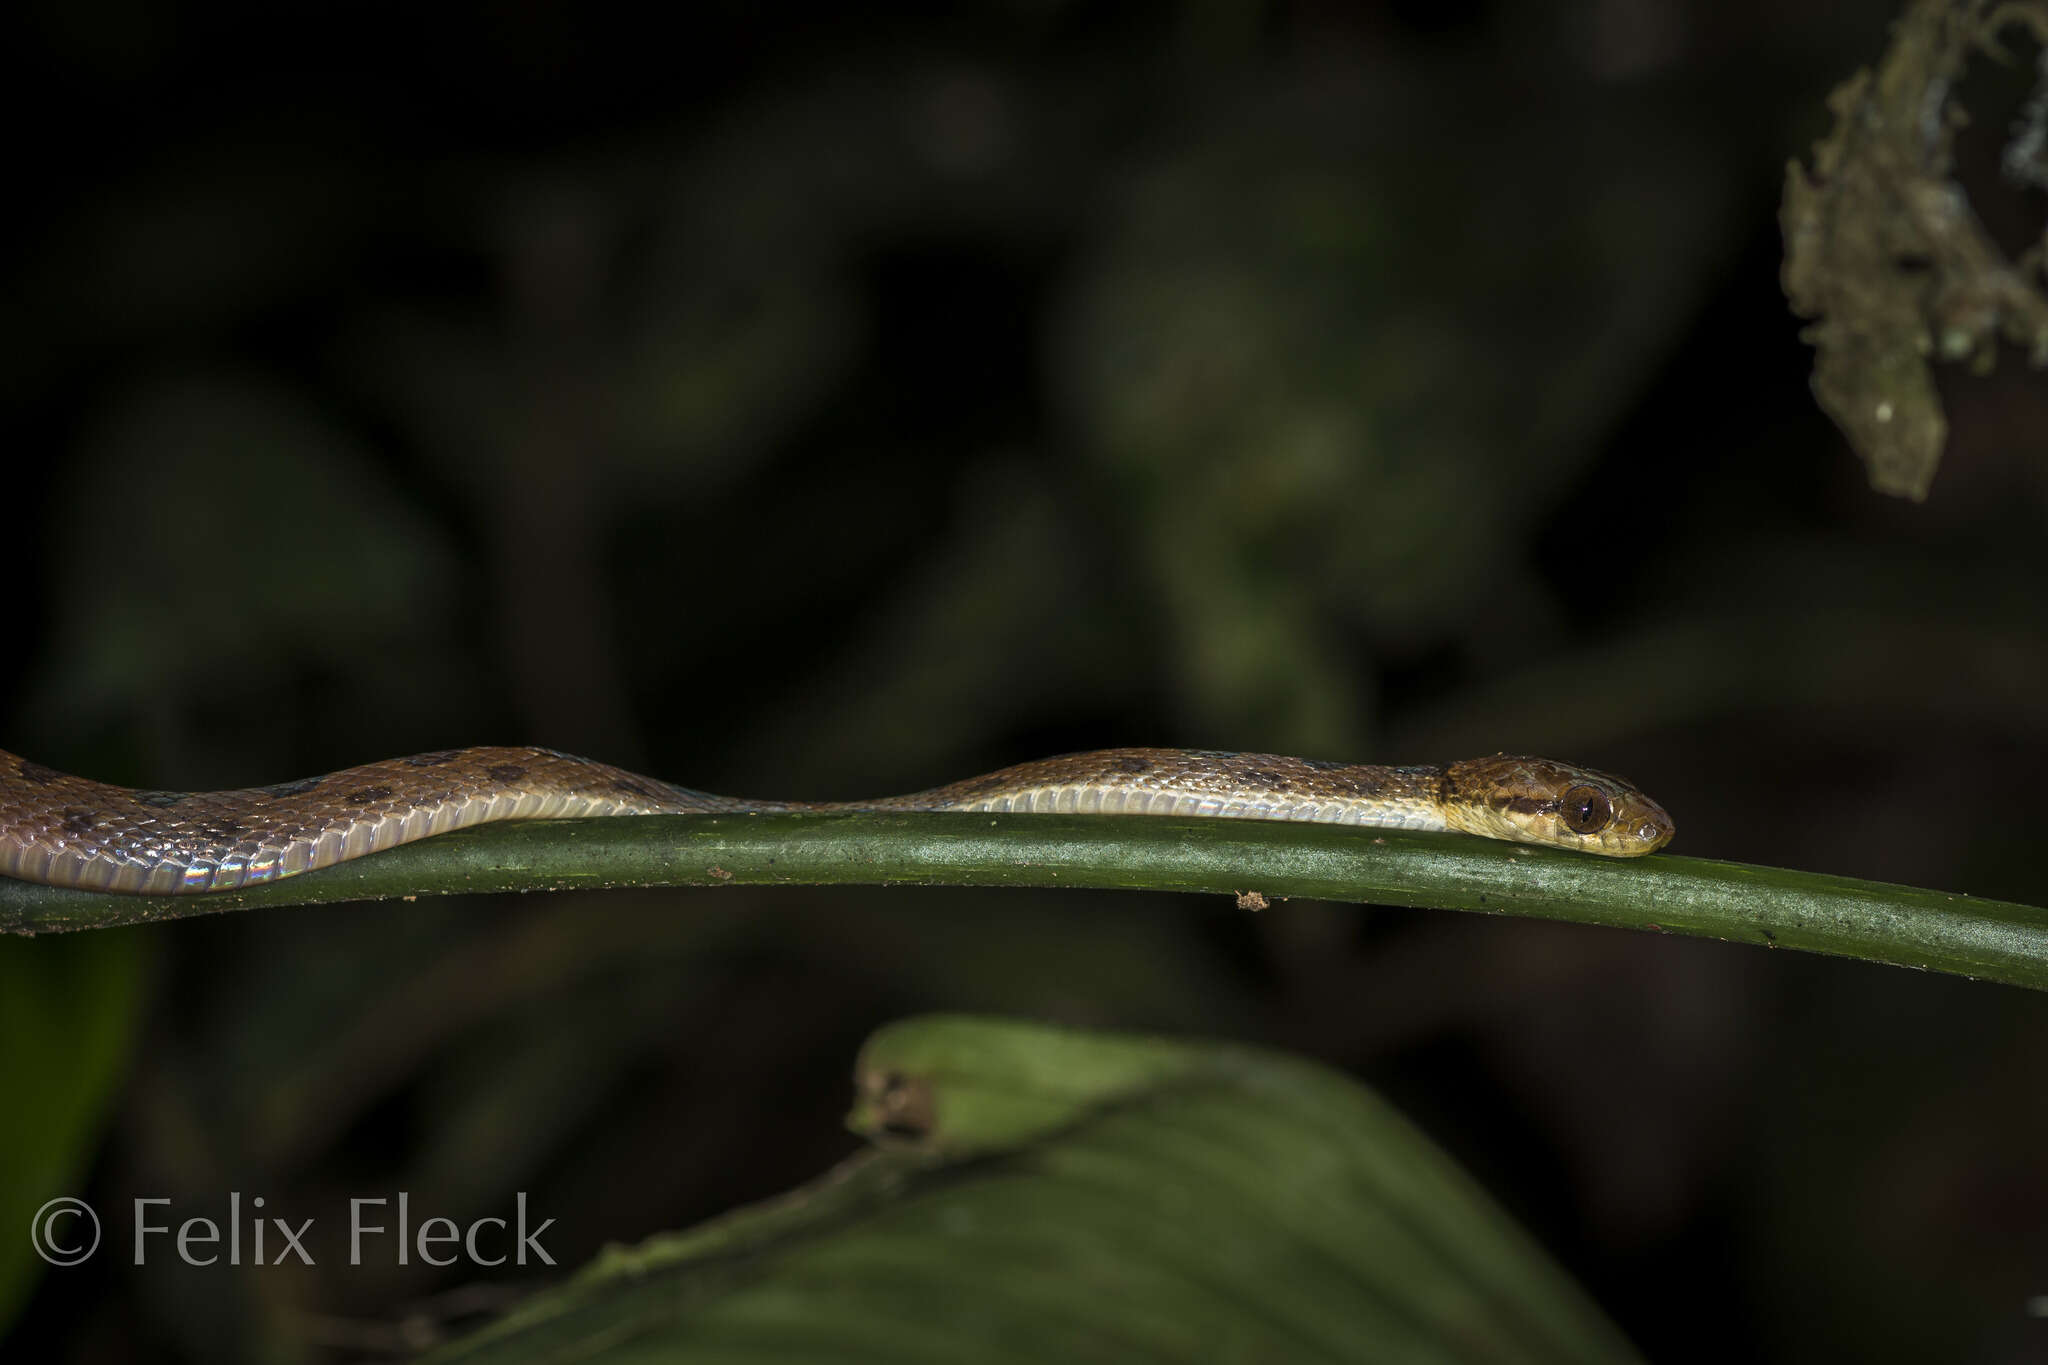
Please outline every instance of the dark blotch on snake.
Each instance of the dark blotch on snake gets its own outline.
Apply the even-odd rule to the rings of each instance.
[[[1276,772],[1267,769],[1245,768],[1239,773],[1243,778],[1263,784],[1271,790],[1277,792],[1287,792],[1290,786],[1288,779]]]
[[[656,793],[650,790],[642,783],[629,779],[621,778],[612,783],[615,790],[650,800],[659,799]]]
[[[1127,754],[1118,757],[1111,766],[1118,771],[1131,774],[1140,774],[1150,771],[1154,765],[1150,760],[1140,756]]]
[[[393,793],[391,788],[383,786],[375,786],[356,790],[343,798],[348,805],[364,805],[377,801],[389,799]]]
[[[303,794],[317,788],[326,780],[324,776],[316,776],[295,781],[275,784],[258,790],[273,798],[289,797]]]
[[[193,822],[192,831],[204,838],[224,842],[237,839],[248,832],[247,827],[231,819],[222,816]]]
[[[450,762],[460,754],[461,750],[447,750],[410,756],[403,761],[412,766],[419,767],[437,766]]]
[[[63,775],[57,770],[36,762],[24,759],[19,762],[18,771],[21,778],[37,785],[47,785]]]
[[[1317,771],[1328,772],[1355,766],[1349,763],[1340,761],[1320,759],[1306,759],[1301,760],[1305,766]]]
[[[68,833],[74,836],[81,836],[90,832],[96,823],[98,812],[86,809],[79,809],[67,813],[62,823],[62,828]]]
[[[132,794],[137,803],[157,808],[167,808],[177,805],[190,797],[191,793],[170,791],[139,791]]]
[[[491,766],[486,770],[489,776],[501,784],[510,784],[525,777],[528,770],[523,766],[512,764],[500,764]]]

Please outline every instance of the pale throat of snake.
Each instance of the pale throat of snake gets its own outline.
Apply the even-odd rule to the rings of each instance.
[[[0,874],[55,885],[104,891],[173,894],[214,891],[279,879],[464,827],[500,821],[669,814],[745,815],[810,811],[963,811],[1242,819],[1446,831],[1618,857],[1651,853],[1671,840],[1675,826],[1661,807],[1622,778],[1549,760],[1501,755],[1431,768],[1357,764],[1225,751],[1121,748],[1044,759],[908,795],[835,802],[748,800],[695,791],[597,762],[534,747],[473,747],[385,760],[293,782],[218,792],[141,791],[93,782],[0,751]]]

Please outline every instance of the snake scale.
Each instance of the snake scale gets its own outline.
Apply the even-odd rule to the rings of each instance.
[[[1139,814],[1312,822],[1417,830],[1447,830],[1623,857],[1650,853],[1670,840],[1675,826],[1660,806],[1620,778],[1543,759],[1500,755],[1436,767],[1347,764],[1263,754],[1123,747],[1045,759],[909,795],[843,802],[756,801],[710,795],[540,747],[472,747],[375,762],[296,782],[228,791],[194,793],[127,789],[81,778],[0,751],[0,873],[28,881],[103,891],[161,894],[218,891],[283,878],[455,829],[494,821],[677,813],[732,814],[803,811],[957,811]]]

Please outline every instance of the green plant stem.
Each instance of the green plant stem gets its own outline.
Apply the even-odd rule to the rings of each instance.
[[[272,884],[205,896],[143,897],[72,891],[0,879],[0,930],[29,933],[134,924],[237,909],[438,894],[629,887],[830,884],[1022,886],[1187,891],[1479,911],[1685,934],[1831,954],[2048,989],[2048,909],[1792,870],[1661,855],[1623,861],[1460,836],[1232,820],[948,813],[835,813],[743,816],[663,816],[500,825],[453,833]]]

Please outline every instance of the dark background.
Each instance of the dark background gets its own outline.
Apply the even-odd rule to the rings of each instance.
[[[2012,358],[1991,377],[1944,376],[1954,436],[1926,505],[1880,499],[1806,392],[1807,355],[1776,286],[1782,166],[1824,130],[1827,89],[1881,53],[1889,7],[1606,0],[1561,4],[695,8],[656,23],[629,5],[269,6],[36,1],[5,20],[10,172],[0,384],[7,444],[0,746],[96,778],[179,789],[252,784],[453,744],[533,741],[742,795],[846,797],[909,789],[1059,750],[1152,743],[1417,762],[1526,749],[1627,773],[1676,814],[1680,851],[2045,903],[2040,777],[2048,768],[2048,386]],[[1084,893],[800,889],[557,896],[271,912],[0,947],[0,991],[88,951],[140,964],[133,1054],[72,1187],[104,1208],[161,1193],[223,1218],[229,1190],[342,1223],[350,1196],[396,1193],[464,1222],[530,1194],[562,1264],[787,1189],[856,1146],[839,1125],[857,1042],[891,1017],[947,1007],[1267,1041],[1343,1066],[1389,1095],[1483,1180],[1657,1360],[2035,1360],[2048,1350],[2028,1297],[2048,1293],[2048,1005],[2024,991],[1730,945],[1452,914]],[[179,1274],[109,1256],[45,1279],[4,1346],[37,1361],[376,1359],[538,1281],[391,1265]],[[2026,83],[1979,61],[1964,156],[1987,163]],[[2042,206],[1979,176],[1969,187],[2010,247]]]

